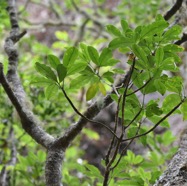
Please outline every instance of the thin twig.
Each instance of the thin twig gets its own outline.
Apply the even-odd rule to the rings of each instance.
[[[149,130],[146,132],[142,134],[137,135],[133,137],[121,140],[124,141],[122,142],[128,141],[132,139],[138,138],[142,136],[146,135],[151,132],[161,123],[175,111],[185,100],[187,98],[183,98],[185,99],[182,99],[180,103],[177,105],[169,112],[161,119],[153,126],[155,127],[153,127]]]
[[[66,99],[67,99],[71,106],[77,114],[89,122],[90,122],[104,126],[104,127],[116,137],[117,140],[118,138],[118,136],[107,126],[103,123],[96,121],[92,120],[88,118],[78,111],[78,110],[74,105],[71,100],[66,93],[66,92],[63,88],[62,86],[61,89]]]

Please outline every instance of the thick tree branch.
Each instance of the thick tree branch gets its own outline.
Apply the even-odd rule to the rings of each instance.
[[[179,186],[183,186],[187,184],[187,178],[186,180],[187,172],[187,134],[187,130],[186,128],[181,136],[180,146],[177,153],[174,156],[171,160],[166,171],[163,173],[155,184],[154,186],[172,186],[174,185]]]
[[[11,25],[11,30],[10,35],[5,41],[5,46],[4,44],[5,51],[8,55],[9,63],[7,78],[4,76],[2,63],[1,65],[0,63],[0,81],[3,87],[9,98],[19,114],[22,125],[22,126],[28,134],[40,144],[44,146],[44,147],[48,147],[54,140],[54,138],[45,132],[39,125],[40,122],[37,119],[29,108],[28,103],[25,92],[23,88],[19,77],[17,73],[18,57],[18,52],[15,46],[14,45],[21,37],[25,35],[26,31],[25,31],[21,33],[19,32],[19,28],[15,6],[15,0],[8,0],[8,5],[7,10],[9,14]]]
[[[0,64],[0,82],[9,98],[16,109],[20,117],[21,122],[23,127],[28,134],[40,144],[44,146],[44,147],[48,147],[54,140],[54,138],[48,134],[39,126],[39,122],[33,114],[28,108],[24,101],[23,99],[22,101],[22,97],[16,96],[16,93],[14,93],[9,84],[3,72],[3,67],[1,63]],[[21,86],[20,84],[19,86]]]

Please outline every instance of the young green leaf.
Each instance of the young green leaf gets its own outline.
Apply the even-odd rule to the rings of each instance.
[[[90,57],[93,62],[97,65],[99,65],[99,54],[97,50],[93,47],[92,46],[88,46],[87,49]]]
[[[122,35],[119,29],[117,28],[113,25],[107,25],[107,31],[115,36],[119,36],[120,37]]]
[[[37,62],[36,61],[35,66],[36,70],[42,75],[49,79],[54,80],[56,83],[57,79],[56,76],[52,69],[48,66],[44,64],[41,64]]]
[[[59,64],[57,67],[58,78],[59,78],[60,83],[63,81],[67,74],[67,70],[66,66],[65,68],[63,64]]]
[[[77,59],[78,55],[78,49],[75,47],[71,47],[69,48],[68,48],[64,55],[63,60],[63,65],[66,67],[71,64],[73,64],[76,59]]]
[[[59,58],[54,55],[51,55],[51,54],[47,56],[47,59],[51,67],[56,70],[58,64],[60,64],[60,62]]]
[[[102,85],[104,84],[100,82],[98,83],[100,92],[105,96],[106,94],[106,90],[104,85]]]
[[[86,100],[88,101],[92,99],[96,94],[98,92],[99,88],[97,83],[95,83],[91,85],[88,89],[86,93]]]

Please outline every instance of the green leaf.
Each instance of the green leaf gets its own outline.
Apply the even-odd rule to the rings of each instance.
[[[67,41],[68,39],[68,33],[64,31],[57,31],[56,30],[55,35],[57,39]]]
[[[51,80],[43,77],[35,77],[34,80],[31,81],[31,84],[33,84],[37,86],[49,86],[47,85],[52,84],[55,82]]]
[[[66,66],[65,68],[63,64],[59,64],[57,67],[57,71],[59,80],[61,83],[63,81],[67,74],[67,71]]]
[[[102,63],[99,65],[103,67],[106,66],[112,66],[116,65],[119,61],[118,59],[114,59],[112,58],[110,59],[104,63]]]
[[[113,25],[107,25],[107,31],[115,36],[119,36],[120,37],[122,35],[119,29],[117,28]]]
[[[181,52],[185,49],[184,48],[175,44],[169,44],[163,47],[164,51],[172,52],[176,53],[177,52]]]
[[[124,34],[126,31],[129,27],[127,22],[123,19],[121,21],[121,26],[123,30]]]
[[[168,91],[174,92],[177,93],[181,93],[182,89],[182,83],[183,81],[181,77],[170,77],[172,78],[167,78],[167,81],[165,81],[165,85]]]
[[[104,84],[100,82],[98,83],[100,92],[105,96],[106,94],[106,90],[104,85],[102,85]]]
[[[88,52],[87,45],[83,43],[80,43],[79,46],[80,46],[82,53],[81,51],[82,56],[82,60],[83,59],[87,62],[91,61],[90,60],[89,53]],[[80,56],[81,58],[81,55]]]
[[[114,81],[114,77],[113,79],[114,73],[107,71],[109,72],[105,72],[102,76],[102,78],[106,79],[111,83],[115,82]]]
[[[41,64],[37,62],[36,61],[35,66],[36,70],[42,75],[49,79],[54,80],[56,83],[57,81],[57,79],[55,74],[52,69],[48,66],[44,64]]]
[[[90,57],[93,62],[97,65],[99,65],[99,54],[97,50],[93,47],[92,46],[88,46],[87,49]]]
[[[162,20],[164,21],[157,21],[149,25],[142,28],[141,37],[141,39],[146,38],[152,36],[154,36],[156,34],[162,33],[165,28],[169,25],[166,21]]]
[[[112,51],[108,48],[104,48],[101,53],[99,59],[99,66],[105,66],[106,63],[107,65],[107,61],[112,58]]]
[[[131,47],[134,42],[135,41],[131,38],[125,37],[118,37],[120,38],[116,38],[114,39],[110,42],[108,47],[112,50],[116,49],[120,47]]]
[[[164,83],[161,83],[163,82],[159,79],[156,79],[154,82],[154,84],[158,92],[162,95],[164,95],[166,91],[166,87]]]
[[[63,60],[63,65],[66,67],[70,65],[71,63],[72,65],[77,58],[78,56],[78,49],[75,47],[71,47],[69,48],[68,48],[64,55]]]
[[[146,54],[143,49],[139,46],[135,44],[132,46],[133,53],[140,59],[147,64],[148,62],[148,60]]]
[[[74,79],[72,81],[71,79],[70,88],[76,88],[74,89],[79,88],[83,86],[84,86],[91,81],[91,80],[90,76],[82,75],[79,76]]]
[[[162,110],[159,108],[158,104],[152,101],[150,101],[151,103],[150,102],[146,108],[146,116],[149,117],[153,116],[154,115],[161,115],[162,114]]]
[[[76,74],[82,71],[86,68],[87,64],[87,63],[80,61],[79,62],[77,61],[73,64],[75,65],[72,65],[69,67],[68,68],[67,76],[68,74],[69,76],[75,74]]]
[[[152,123],[153,121],[153,124],[155,124],[159,122],[162,118],[161,116],[154,115],[148,118]],[[167,128],[171,127],[170,126],[169,122],[166,120],[164,120],[164,121],[160,123],[160,126]]]
[[[60,62],[59,58],[54,55],[49,55],[48,54],[47,59],[51,67],[56,70],[58,64],[60,64]]]
[[[187,100],[185,100],[185,101],[181,106],[181,111],[183,115],[183,120],[187,120]]]
[[[86,101],[88,101],[92,99],[96,94],[98,91],[99,90],[98,85],[99,84],[95,83],[91,85],[88,89],[86,93]]]
[[[182,27],[178,25],[175,25],[172,27],[164,33],[163,38],[164,36],[164,40],[171,40],[180,39],[179,35],[182,31]]]
[[[86,167],[90,172],[89,176],[91,177],[103,179],[103,178],[100,172],[97,167],[93,166],[95,165],[87,164]]]
[[[160,69],[163,70],[174,71],[175,72],[179,70],[175,63],[175,61],[173,57],[168,57],[170,58],[166,58],[161,64]]]
[[[163,111],[165,112],[169,112],[170,111],[177,105],[181,102],[181,99],[179,95],[177,94],[171,94],[167,96],[164,100],[162,106]]]
[[[57,94],[58,90],[58,86],[54,84],[50,84],[52,85],[48,85],[45,90],[45,96],[47,99],[51,99],[55,97]]]
[[[156,62],[156,66],[158,67],[163,60],[164,58],[164,52],[163,47],[162,49],[161,47],[157,49],[156,52],[155,56]]]

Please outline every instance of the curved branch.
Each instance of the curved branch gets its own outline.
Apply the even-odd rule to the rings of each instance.
[[[177,0],[175,4],[173,6],[164,16],[164,18],[166,21],[170,19],[180,8],[182,6],[183,0]]]
[[[50,144],[54,142],[54,138],[43,130],[39,125],[40,122],[38,121],[36,117],[28,106],[29,101],[28,103],[27,99],[26,94],[21,83],[19,76],[17,72],[17,69],[19,57],[18,52],[14,44],[22,38],[26,33],[24,30],[21,34],[19,30],[19,25],[17,19],[17,15],[15,5],[16,4],[15,0],[8,0],[8,5],[7,10],[9,14],[11,26],[11,31],[9,37],[6,38],[4,48],[8,56],[9,64],[8,68],[7,79],[5,76],[3,72],[3,66],[4,65],[0,64],[0,82],[2,85],[9,98],[16,109],[20,118],[22,125],[22,126],[27,133],[37,142],[43,146],[47,148]]]

